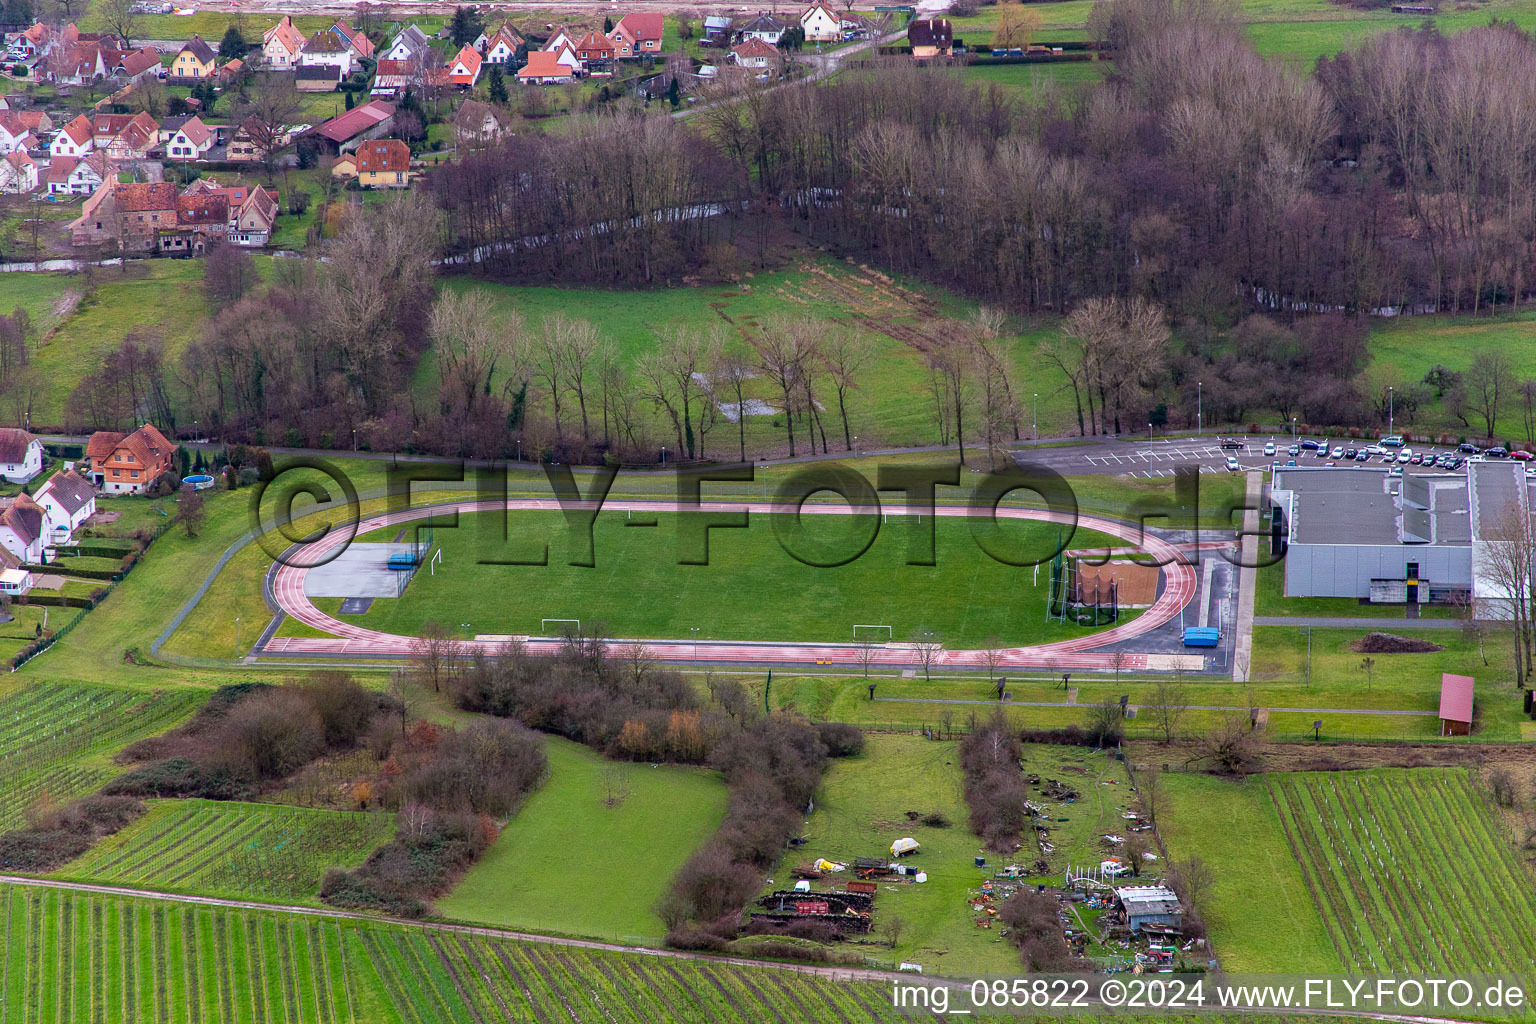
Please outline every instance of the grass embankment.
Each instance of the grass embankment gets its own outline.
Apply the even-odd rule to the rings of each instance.
[[[439,915],[452,920],[629,942],[659,942],[666,929],[653,910],[680,866],[717,828],[725,813],[726,790],[716,773],[702,769],[609,761],[573,742],[546,736],[550,775],[545,784],[526,801],[498,838],[449,895],[436,902]]]

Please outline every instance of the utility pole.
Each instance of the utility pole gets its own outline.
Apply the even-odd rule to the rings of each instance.
[[[1203,382],[1197,381],[1197,436],[1203,436]]]
[[[1393,386],[1389,386],[1389,436],[1395,436],[1394,426],[1395,400],[1395,394]]]

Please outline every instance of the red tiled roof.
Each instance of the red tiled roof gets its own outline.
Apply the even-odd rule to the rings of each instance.
[[[614,45],[608,37],[594,30],[589,32],[576,43],[575,47],[578,57],[585,53],[593,51],[612,53],[615,49]]]
[[[89,438],[86,447],[86,457],[95,460],[104,459],[109,457],[126,435],[120,432],[112,431],[96,431]]]
[[[181,196],[176,201],[177,224],[185,226],[225,225],[229,218],[229,197],[219,193],[204,193],[199,195]]]
[[[29,446],[37,438],[25,430],[18,428],[0,428],[0,461],[12,464],[24,463]]]
[[[542,50],[529,52],[527,64],[517,72],[518,78],[570,77],[573,73],[569,66],[559,63],[559,54]]]
[[[176,185],[169,183],[133,183],[117,185],[113,194],[115,203],[119,212],[171,211],[175,209],[177,200]]]
[[[25,545],[29,545],[42,536],[45,511],[30,497],[22,492],[0,516],[0,523],[10,528]]]
[[[1474,677],[1447,673],[1443,673],[1438,717],[1443,720],[1471,724],[1473,717],[1474,685]]]
[[[753,37],[732,48],[731,52],[736,55],[738,59],[745,58],[770,57],[775,58],[779,56],[779,51],[759,38]]]
[[[648,39],[660,40],[664,32],[664,16],[659,13],[632,13],[624,16],[615,27],[615,31],[626,30],[630,36],[638,41]]]
[[[404,172],[409,170],[410,153],[409,148],[403,141],[391,139],[368,141],[357,148],[356,167],[359,173],[375,173]]]
[[[88,505],[95,494],[94,489],[86,479],[73,469],[53,474],[38,493],[39,500],[46,494],[51,495],[68,514],[72,515]]]
[[[92,122],[82,113],[66,124],[62,130],[76,145],[82,145],[92,140],[94,133]]]
[[[394,105],[380,100],[373,100],[344,113],[320,125],[317,130],[320,134],[334,142],[340,143],[345,142],[392,116],[395,110]]]

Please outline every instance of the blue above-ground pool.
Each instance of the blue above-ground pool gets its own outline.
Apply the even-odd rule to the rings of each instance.
[[[199,490],[206,489],[212,486],[214,482],[214,477],[210,475],[202,474],[188,476],[183,478],[183,483],[192,485],[195,490]]]

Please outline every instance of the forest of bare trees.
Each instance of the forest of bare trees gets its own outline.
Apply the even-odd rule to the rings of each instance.
[[[1493,353],[1463,371],[1365,385],[1369,312],[1511,309],[1536,285],[1536,41],[1502,22],[1446,37],[1429,28],[1379,34],[1305,72],[1260,57],[1218,0],[1099,0],[1089,30],[1115,52],[1107,80],[1069,96],[1045,84],[1025,97],[966,80],[956,70],[874,60],[814,86],[749,90],[730,103],[714,95],[687,121],[626,114],[577,120],[565,134],[519,134],[440,166],[411,195],[349,212],[323,263],[284,259],[266,286],[229,254],[210,256],[209,293],[219,311],[181,358],[164,360],[158,338],[130,336],[78,388],[68,405],[69,427],[121,427],[146,416],[168,426],[194,422],[231,440],[498,457],[518,451],[576,460],[654,460],[663,446],[683,459],[748,457],[743,411],[772,414],[776,449],[795,454],[852,449],[875,358],[868,338],[822,318],[792,314],[726,331],[657,323],[649,352],[623,351],[578,309],[533,321],[466,286],[435,288],[442,272],[509,281],[649,287],[742,279],[793,241],[963,290],[987,304],[971,318],[942,322],[922,350],[933,442],[1000,450],[1027,432],[1031,392],[1011,346],[1021,318],[1041,311],[1063,317],[1037,353],[1064,380],[1081,434],[1194,422],[1197,389],[1207,424],[1269,417],[1343,426],[1406,418],[1435,400],[1471,434],[1519,428],[1536,441],[1536,384]],[[26,346],[5,343],[0,375],[24,380]]]

